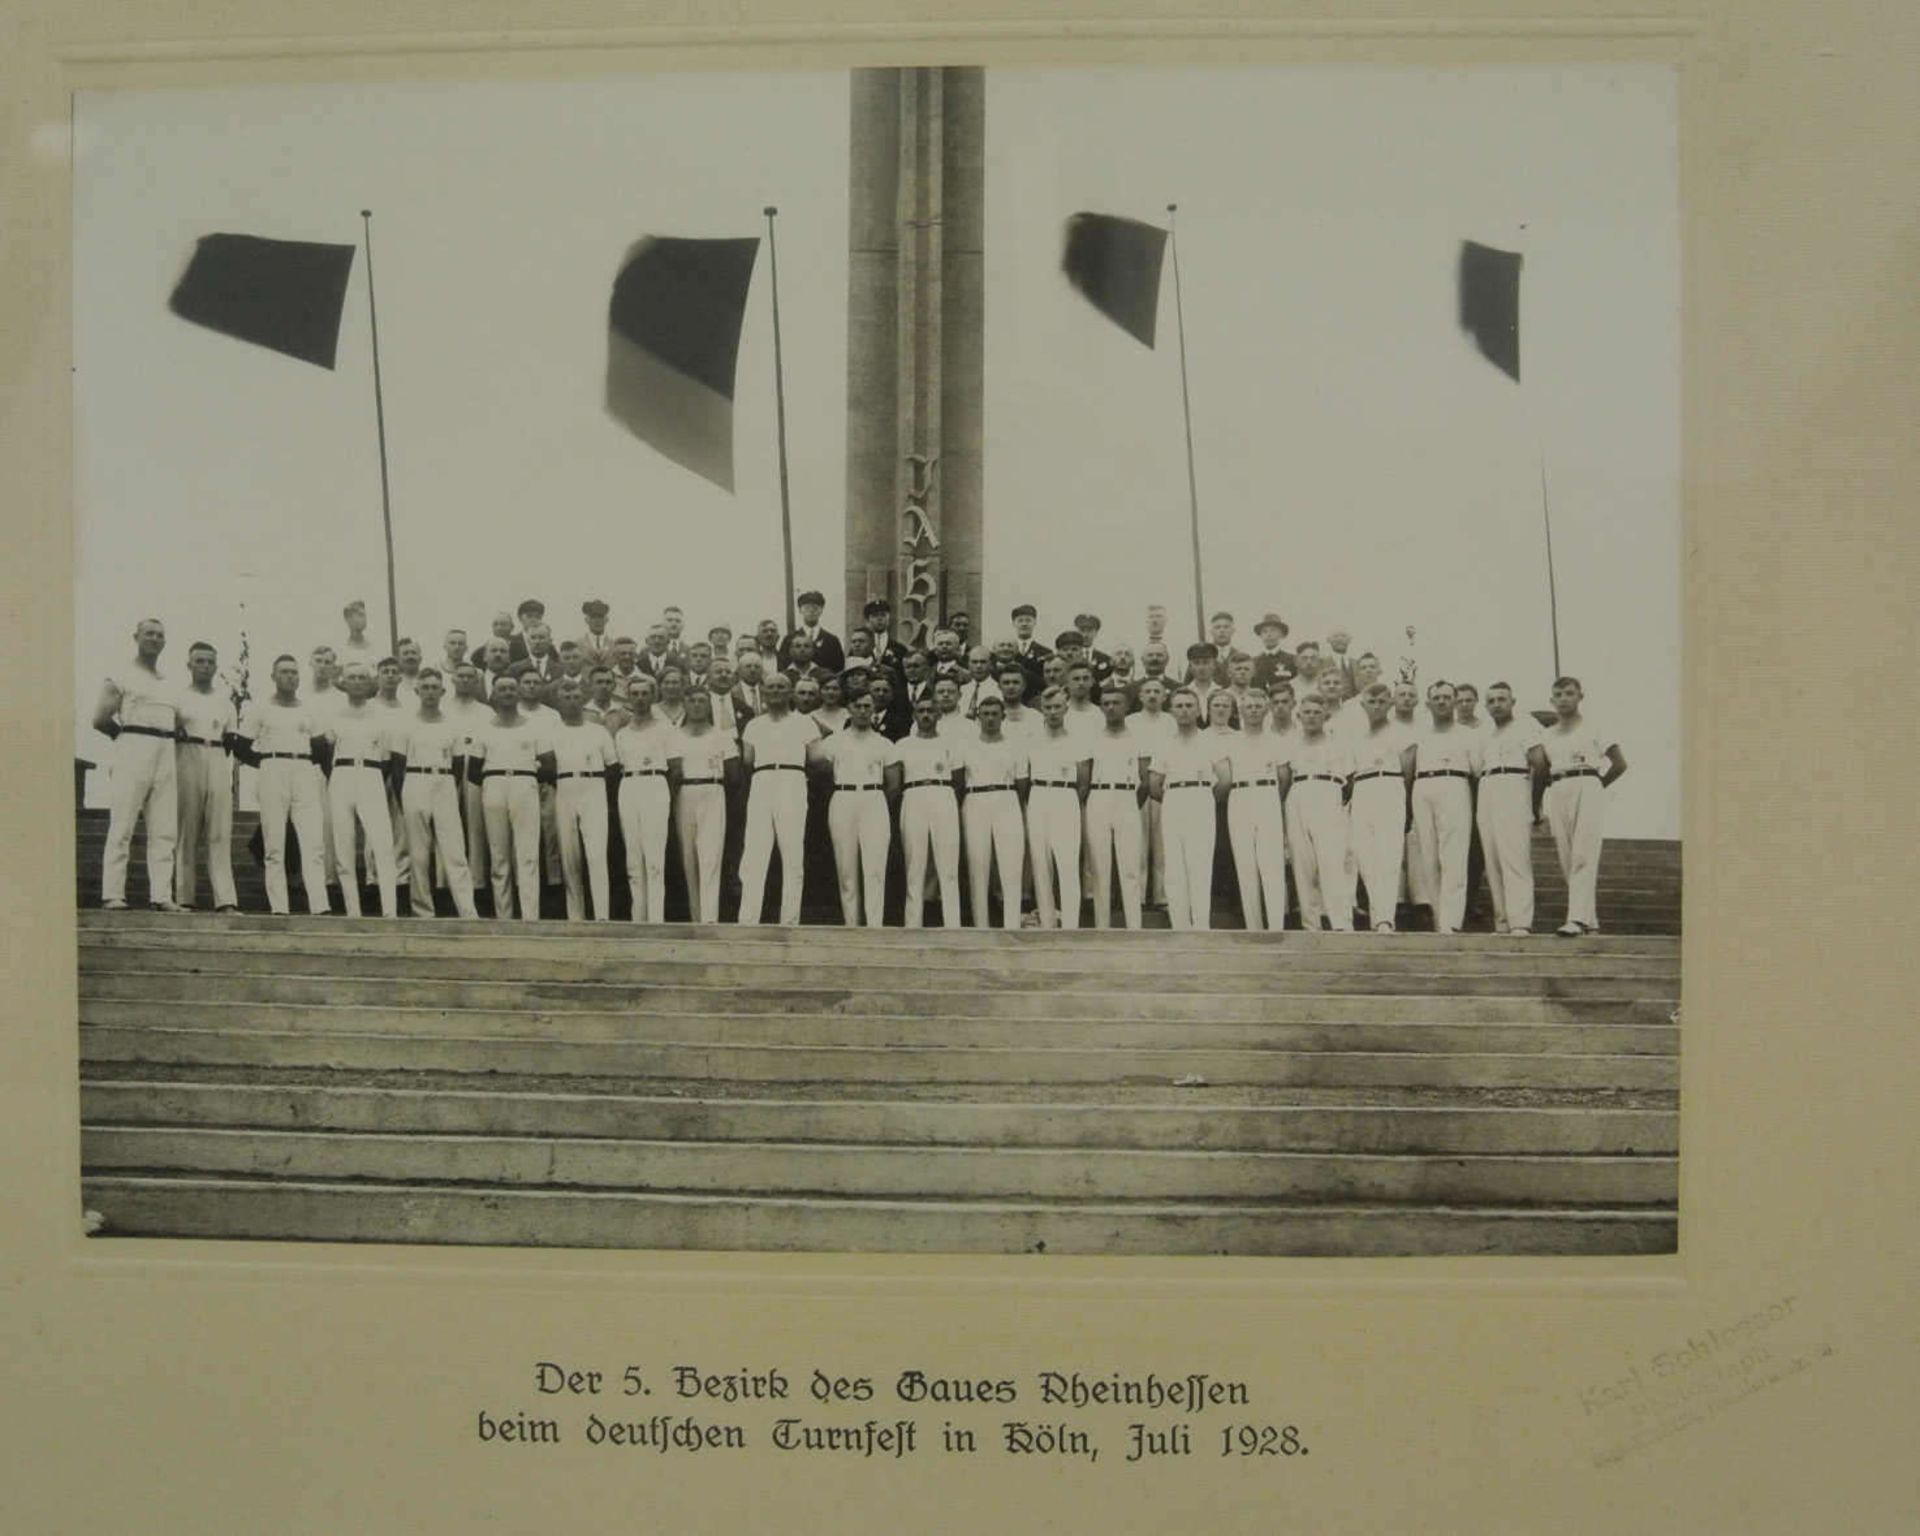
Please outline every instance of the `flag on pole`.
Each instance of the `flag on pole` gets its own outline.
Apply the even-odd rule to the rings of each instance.
[[[732,418],[738,346],[759,240],[648,237],[630,248],[616,278],[610,300],[606,408],[613,417],[664,456],[726,490],[734,490]]]
[[[345,294],[355,252],[355,246],[271,239],[222,232],[201,237],[168,303],[173,313],[190,322],[330,370],[334,368]]]
[[[1099,310],[1149,348],[1154,348],[1161,273],[1167,238],[1166,229],[1127,218],[1083,212],[1073,215],[1066,227],[1063,270],[1073,286]]]
[[[1474,340],[1482,355],[1517,382],[1520,378],[1519,283],[1523,255],[1463,241],[1459,259],[1459,324]]]

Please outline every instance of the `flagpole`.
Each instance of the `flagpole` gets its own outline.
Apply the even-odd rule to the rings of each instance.
[[[399,634],[395,561],[383,397],[371,246],[371,211],[363,208],[362,213],[369,296],[369,314],[372,344],[373,374],[379,449],[390,634],[390,653],[397,651]]]
[[[1550,616],[1555,678],[1562,676],[1557,616],[1557,587],[1555,578],[1546,464],[1543,450],[1541,459],[1540,478],[1547,572],[1549,585]]]
[[[1208,632],[1204,599],[1199,522],[1184,319],[1175,218],[1177,204],[1169,203],[1167,209],[1169,220],[1169,243],[1172,249],[1186,453],[1190,496],[1190,518],[1196,622],[1195,636],[1204,637]]]
[[[771,280],[779,469],[785,590],[786,629],[790,633],[796,628],[794,563],[791,516],[782,348],[778,287],[777,248],[775,237],[776,206],[768,205],[763,209],[767,222]]]

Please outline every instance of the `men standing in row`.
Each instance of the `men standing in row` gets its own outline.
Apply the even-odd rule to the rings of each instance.
[[[943,927],[960,925],[959,826],[953,787],[960,741],[939,735],[940,708],[934,698],[923,695],[914,705],[914,732],[893,745],[887,760],[888,796],[897,804],[906,878],[904,922],[909,929],[922,926],[930,863],[938,883]]]
[[[966,864],[970,880],[973,926],[988,927],[991,878],[997,874],[1003,929],[1018,929],[1021,921],[1022,872],[1026,846],[1020,797],[1028,790],[1029,770],[1024,744],[1004,733],[1005,706],[997,692],[979,697],[976,737],[962,745],[959,755]]]
[[[1226,768],[1215,740],[1200,729],[1201,703],[1194,689],[1184,686],[1173,693],[1171,703],[1177,734],[1151,759],[1151,795],[1161,802],[1168,871],[1167,881],[1169,920],[1175,930],[1210,928],[1213,863],[1216,834],[1216,792],[1227,787]]]
[[[298,697],[299,665],[294,657],[283,653],[272,663],[273,696],[250,705],[242,717],[235,753],[256,770],[265,885],[271,911],[284,915],[291,911],[285,860],[285,844],[289,823],[293,828],[301,856],[303,890],[310,913],[329,912],[324,804],[325,790],[318,763],[326,754],[332,715],[318,716]]]
[[[127,666],[104,683],[93,713],[92,726],[115,742],[110,777],[111,802],[102,881],[102,905],[109,909],[124,909],[132,840],[139,818],[146,817],[148,886],[151,905],[162,910],[178,910],[174,895],[178,808],[175,742],[178,723],[177,691],[159,670],[159,658],[165,646],[165,630],[159,619],[141,619],[134,632],[135,654]]]
[[[179,738],[176,754],[178,837],[175,854],[175,901],[189,910],[196,904],[199,852],[204,845],[215,911],[229,913],[239,911],[231,860],[234,772],[230,744],[238,723],[231,700],[213,686],[218,660],[213,645],[195,641],[188,653],[189,686],[177,698]]]
[[[777,848],[781,862],[780,924],[796,927],[800,918],[807,802],[807,744],[819,738],[819,729],[808,717],[791,712],[792,685],[783,673],[774,673],[761,688],[765,711],[749,721],[742,732],[741,757],[750,786],[740,868],[742,895],[739,922],[757,925],[762,919],[769,862]]]
[[[1444,680],[1435,680],[1426,691],[1432,723],[1415,741],[1411,809],[1415,852],[1423,867],[1421,885],[1433,893],[1434,928],[1440,934],[1457,933],[1465,921],[1468,851],[1473,815],[1471,797],[1474,734],[1454,722],[1454,688]]]
[[[351,661],[342,669],[341,682],[348,699],[320,732],[328,746],[327,796],[336,837],[342,850],[354,847],[357,832],[364,835],[370,868],[378,888],[383,916],[397,916],[397,870],[388,802],[392,730],[383,707],[370,703],[375,687],[374,675],[364,662]],[[359,880],[351,876],[343,881],[344,910],[349,917],[361,915]]]
[[[422,667],[415,681],[420,703],[415,717],[399,729],[392,744],[402,779],[401,800],[411,867],[410,912],[417,917],[434,913],[433,886],[429,871],[437,860],[460,918],[477,917],[473,880],[462,827],[459,781],[465,763],[467,724],[442,712],[445,680],[438,668]]]
[[[620,771],[618,805],[631,903],[631,920],[636,923],[657,923],[665,921],[665,871],[671,808],[669,773],[680,739],[674,728],[654,712],[656,684],[644,675],[629,685],[628,717],[612,741]]]
[[[848,722],[844,729],[806,745],[809,766],[830,775],[831,795],[827,807],[829,837],[833,849],[843,922],[848,926],[881,926],[887,861],[891,830],[885,788],[892,743],[873,728],[874,702],[870,694],[856,694],[848,706]]]
[[[496,917],[507,917],[517,915],[526,920],[538,920],[540,908],[541,799],[538,778],[543,767],[552,772],[552,756],[543,752],[540,732],[519,709],[519,681],[510,674],[495,680],[492,698],[493,718],[476,726],[469,739],[468,777],[481,786]]]

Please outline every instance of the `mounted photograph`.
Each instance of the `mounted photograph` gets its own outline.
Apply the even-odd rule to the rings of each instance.
[[[1678,1250],[1682,766],[1681,257],[1676,74],[1667,66],[949,68],[82,91],[73,100],[74,758],[82,1205],[93,1238],[892,1254],[1337,1256],[1670,1254]]]

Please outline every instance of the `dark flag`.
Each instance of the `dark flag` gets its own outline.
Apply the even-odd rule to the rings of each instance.
[[[1095,307],[1149,348],[1154,346],[1162,264],[1167,240],[1167,230],[1127,218],[1082,212],[1073,216],[1067,224],[1063,268],[1069,280]]]
[[[355,246],[268,239],[248,235],[212,234],[201,238],[168,303],[173,313],[190,322],[331,370],[335,361],[346,288],[355,252]]]
[[[664,456],[728,491],[733,490],[732,414],[739,340],[759,239],[700,239],[648,237],[630,249],[617,276],[610,301],[606,404],[609,413]]]
[[[1459,261],[1459,322],[1488,360],[1518,382],[1520,375],[1519,316],[1519,282],[1523,255],[1463,241]]]

